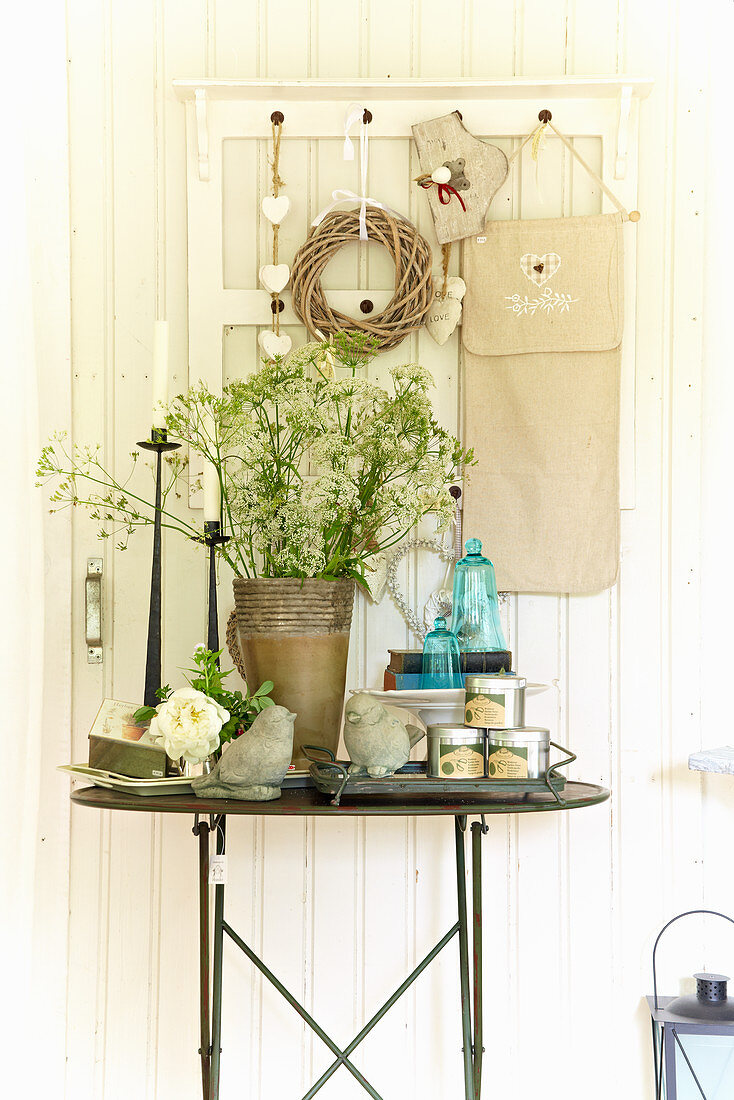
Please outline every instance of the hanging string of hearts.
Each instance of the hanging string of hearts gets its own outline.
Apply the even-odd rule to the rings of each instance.
[[[280,314],[285,306],[280,296],[290,281],[290,271],[288,265],[279,263],[279,235],[280,225],[290,209],[290,199],[279,193],[285,184],[279,173],[282,130],[284,119],[282,112],[274,111],[271,116],[273,151],[271,165],[272,194],[262,200],[262,212],[272,227],[272,263],[260,267],[259,279],[263,287],[270,294],[272,317],[271,329],[261,330],[258,339],[261,349],[270,358],[289,353],[292,343],[289,335],[280,333]]]

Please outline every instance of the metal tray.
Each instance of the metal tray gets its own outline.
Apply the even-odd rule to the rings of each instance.
[[[435,795],[439,800],[454,795],[487,799],[495,795],[525,795],[551,792],[558,802],[563,804],[562,792],[566,782],[565,776],[558,774],[557,769],[574,761],[577,756],[554,742],[550,742],[553,747],[567,755],[551,766],[545,777],[538,779],[499,780],[484,778],[449,780],[426,776],[427,766],[426,761],[410,762],[392,776],[376,778],[348,773],[349,762],[337,761],[329,750],[315,746],[303,746],[304,753],[311,761],[310,773],[316,788],[323,794],[331,796],[331,804],[338,806],[343,795],[354,796],[417,796]],[[328,760],[317,760],[312,754],[318,752],[327,754]]]

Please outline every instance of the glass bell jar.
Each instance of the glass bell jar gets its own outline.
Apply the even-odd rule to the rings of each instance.
[[[447,629],[446,619],[440,616],[434,620],[434,629],[427,634],[424,642],[420,683],[420,689],[447,689],[464,687],[461,673],[459,644],[453,632]]]
[[[500,621],[497,588],[493,563],[481,554],[482,545],[479,539],[471,538],[465,544],[466,555],[455,564],[453,591],[452,632],[456,636],[461,652],[476,652],[501,651],[507,649]]]

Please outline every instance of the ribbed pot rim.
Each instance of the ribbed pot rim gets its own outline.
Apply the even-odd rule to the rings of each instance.
[[[335,633],[349,633],[354,599],[355,582],[348,578],[325,579],[321,578],[310,578],[302,581],[297,578],[238,578],[233,581],[238,631],[243,636],[270,634],[320,635]]]

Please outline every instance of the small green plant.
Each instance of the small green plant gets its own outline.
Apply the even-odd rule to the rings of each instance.
[[[270,696],[274,686],[272,680],[264,681],[251,696],[246,683],[243,691],[228,691],[222,682],[234,670],[220,671],[219,662],[223,650],[213,651],[199,643],[192,654],[194,667],[185,670],[185,677],[191,688],[204,694],[229,713],[229,719],[223,724],[220,734],[220,745],[239,736],[249,728],[262,709],[275,705]],[[134,721],[139,722],[149,721],[156,716],[158,708],[143,706],[135,712]],[[166,702],[174,693],[169,685],[165,685],[156,693],[161,702]]]

